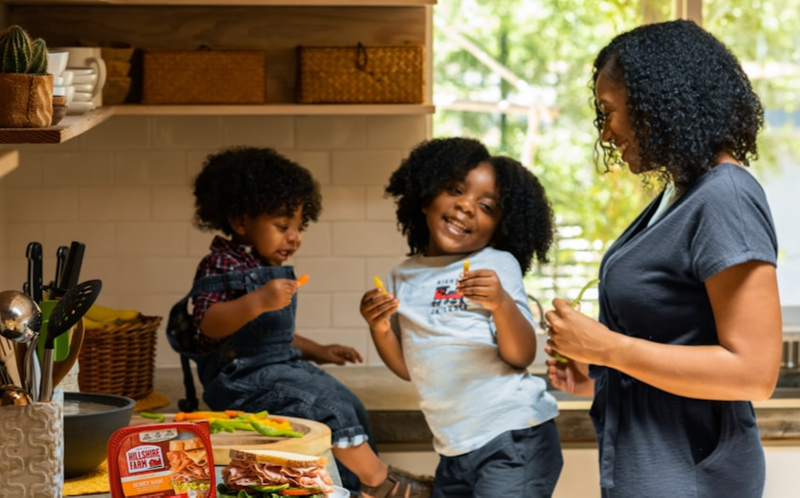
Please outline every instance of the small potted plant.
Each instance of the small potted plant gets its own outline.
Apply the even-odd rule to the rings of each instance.
[[[50,125],[52,117],[53,76],[47,73],[47,49],[45,41],[41,39],[32,40],[24,29],[17,25],[13,25],[0,32],[0,127],[15,128],[27,128],[46,127]]]

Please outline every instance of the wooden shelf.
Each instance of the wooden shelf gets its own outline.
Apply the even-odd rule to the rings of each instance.
[[[202,44],[213,47],[238,47],[246,40],[249,49],[263,50],[269,63],[265,88],[271,102],[263,105],[136,105],[110,106],[82,116],[69,116],[57,126],[40,129],[0,129],[0,144],[58,144],[80,135],[112,116],[310,116],[431,115],[434,111],[433,104],[297,104],[293,102],[296,88],[296,49],[297,45],[318,46],[353,45],[357,42],[378,45],[429,44],[430,7],[438,0],[0,0],[0,21],[25,26],[28,31],[45,37],[49,46],[71,46],[81,37],[110,41],[145,48],[157,47],[189,50]],[[426,94],[430,99],[430,89],[426,86]],[[428,68],[426,80],[431,80]]]
[[[287,6],[291,7],[302,6],[344,7],[349,6],[361,7],[384,6],[418,6],[435,5],[438,0],[229,0],[225,1],[215,0],[4,0],[2,4],[14,5],[50,4],[57,5],[120,5],[175,6]]]
[[[434,106],[430,104],[296,104],[285,104],[247,105],[123,105],[114,107],[114,115],[151,115],[155,116],[172,115],[279,115],[283,116],[292,115],[402,115],[433,114]]]
[[[430,104],[408,105],[410,104],[316,105],[288,104],[268,104],[262,105],[127,105],[105,107],[82,115],[67,116],[56,126],[44,128],[0,128],[0,144],[57,144],[65,142],[95,127],[114,115],[138,116],[217,115],[221,116],[262,115],[301,116],[320,115],[406,115],[433,114],[435,107]]]
[[[59,144],[71,139],[95,127],[113,115],[113,108],[103,108],[85,114],[66,116],[58,125],[45,128],[0,128],[0,144]]]

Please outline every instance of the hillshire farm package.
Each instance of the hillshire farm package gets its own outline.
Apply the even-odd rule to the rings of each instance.
[[[112,498],[134,497],[145,498],[179,497],[190,498],[215,498],[215,474],[208,422],[188,422],[148,424],[122,428],[114,433],[108,442],[108,460],[109,476]]]

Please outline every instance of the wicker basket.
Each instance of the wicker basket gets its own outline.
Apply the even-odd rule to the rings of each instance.
[[[144,53],[144,75],[142,104],[263,104],[266,100],[266,52],[253,50],[149,50]]]
[[[100,329],[85,329],[83,344],[79,356],[79,387],[82,392],[104,393],[125,396],[134,399],[141,399],[152,393],[154,386],[155,354],[156,346],[156,333],[162,318],[157,316],[143,316],[138,320]]]
[[[297,47],[297,101],[303,103],[423,103],[424,82],[423,69],[424,52],[422,45],[386,46],[366,46],[360,45],[347,47]]]

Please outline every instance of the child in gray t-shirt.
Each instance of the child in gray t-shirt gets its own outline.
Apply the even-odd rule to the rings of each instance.
[[[491,157],[482,143],[465,137],[429,140],[416,147],[393,174],[385,191],[396,199],[398,223],[408,240],[410,258],[392,270],[385,286],[366,292],[360,306],[380,356],[395,374],[414,383],[422,410],[434,436],[434,446],[440,457],[432,497],[500,496],[550,497],[562,467],[560,443],[553,419],[557,414],[556,400],[546,392],[545,381],[527,373],[537,351],[533,321],[522,279],[535,257],[543,263],[553,239],[553,215],[543,187],[532,173],[510,157]]]

